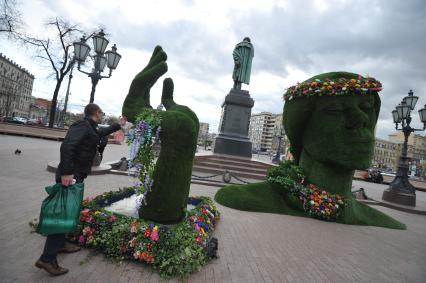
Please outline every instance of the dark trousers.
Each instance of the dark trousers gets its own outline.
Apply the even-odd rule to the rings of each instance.
[[[46,240],[44,248],[43,253],[40,258],[41,261],[46,262],[51,262],[56,261],[56,257],[59,251],[65,244],[65,234],[51,234],[46,237]],[[81,175],[74,175],[75,180],[76,178],[76,183],[82,183],[87,176]],[[56,175],[56,183],[61,183],[60,176]]]

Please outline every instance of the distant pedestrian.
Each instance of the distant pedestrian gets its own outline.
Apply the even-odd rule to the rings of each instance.
[[[90,103],[84,109],[85,118],[72,124],[68,131],[60,149],[60,162],[56,174],[56,182],[66,186],[72,185],[74,182],[78,183],[82,183],[87,176],[91,173],[91,168],[100,140],[112,133],[121,129],[120,124],[116,123],[106,128],[97,129],[97,126],[101,121],[104,114],[98,104]],[[67,273],[68,269],[58,266],[56,255],[61,252],[70,253],[79,251],[81,247],[65,242],[65,234],[52,234],[47,236],[43,252],[41,256],[35,264],[36,267],[44,269],[49,273],[53,275],[59,275]],[[121,124],[126,121],[123,119],[120,122]]]

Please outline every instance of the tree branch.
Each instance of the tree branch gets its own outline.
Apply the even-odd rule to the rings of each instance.
[[[43,43],[42,46],[45,52],[48,57],[53,69],[54,69],[56,75],[56,79],[59,80],[59,73],[55,64],[50,53],[49,47],[50,43],[50,42],[49,38],[46,42],[46,44]]]
[[[18,31],[21,27],[23,24],[21,17],[22,18],[21,14],[17,8],[17,4],[16,0],[2,0],[2,2],[0,8],[0,33],[7,33],[10,35],[14,36]]]

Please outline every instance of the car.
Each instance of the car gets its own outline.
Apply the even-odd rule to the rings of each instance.
[[[13,120],[20,122],[23,124],[26,124],[28,120],[28,119],[21,117],[13,117]]]
[[[24,124],[24,122],[17,120],[13,117],[5,117],[1,120],[3,120],[3,122],[10,123],[20,124]]]
[[[384,176],[395,177],[396,176],[396,172],[382,172],[381,174]]]
[[[382,184],[383,182],[383,176],[384,174],[379,170],[375,168],[371,168],[367,170],[367,174],[368,173],[365,179],[367,181]]]
[[[28,125],[38,125],[42,124],[41,120],[39,119],[29,119],[27,122]]]

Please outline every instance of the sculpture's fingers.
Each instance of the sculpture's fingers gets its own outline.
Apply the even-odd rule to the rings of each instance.
[[[177,104],[173,100],[174,85],[173,80],[170,78],[166,78],[165,80],[164,78],[163,85],[162,96],[161,101],[162,103],[166,109],[166,110]]]
[[[163,51],[162,47],[158,45],[157,45],[154,50],[152,54],[151,58],[148,64],[150,64],[153,59],[159,52]]]
[[[163,51],[161,46],[156,46],[151,56],[150,60],[146,66],[134,77],[137,77],[142,76],[144,73],[145,72],[154,65],[157,64],[162,61],[166,61],[167,57],[167,54]]]
[[[146,87],[151,88],[155,83],[158,79],[160,77],[167,72],[168,68],[167,64],[166,62],[162,62],[147,70],[140,78],[141,80],[146,83]]]
[[[146,66],[144,70],[147,70],[151,68],[156,65],[166,61],[167,59],[167,55],[161,48],[161,50],[154,54],[153,55],[150,60],[150,61],[147,66]]]

